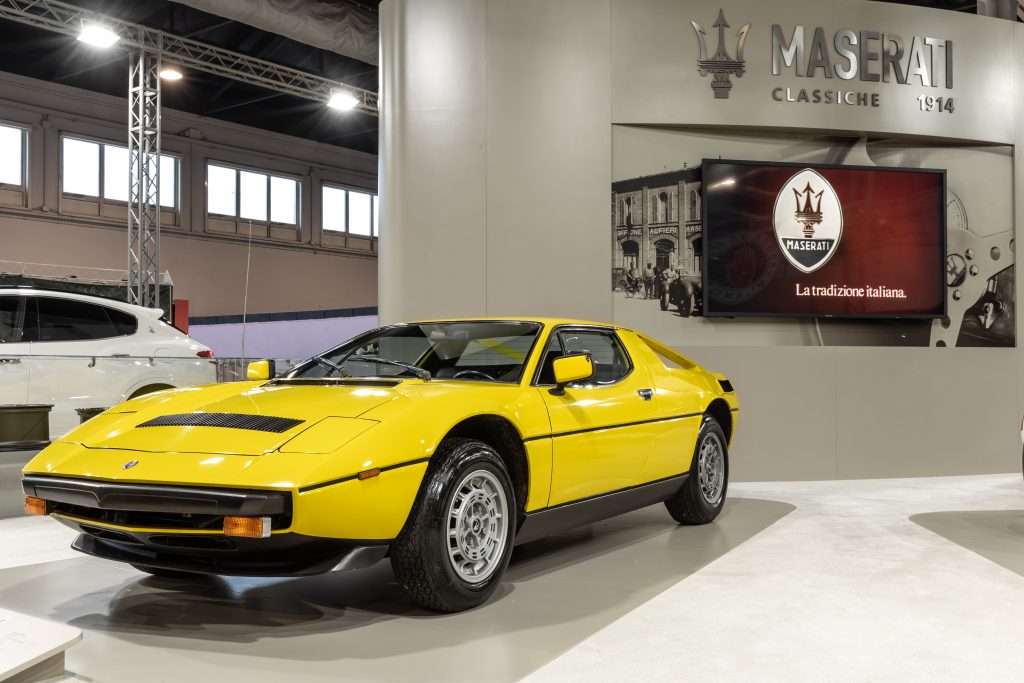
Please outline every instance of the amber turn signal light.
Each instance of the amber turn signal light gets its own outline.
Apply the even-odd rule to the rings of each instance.
[[[47,503],[44,499],[33,497],[26,497],[24,503],[24,509],[26,514],[31,515],[47,515]]]
[[[258,538],[265,538],[271,536],[271,521],[270,517],[251,517],[225,516],[223,526],[223,532],[227,536]]]

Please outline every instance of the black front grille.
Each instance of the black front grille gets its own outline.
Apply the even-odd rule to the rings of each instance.
[[[192,426],[217,427],[278,433],[282,433],[304,422],[300,419],[244,414],[224,413],[198,413],[164,415],[138,425],[137,428],[176,426],[174,427]]]
[[[172,529],[220,531],[223,527],[224,515],[144,511],[110,510],[53,501],[48,501],[48,512],[75,518],[85,521],[100,522],[117,526],[144,529]],[[291,525],[291,517],[290,513],[270,515],[272,529],[284,529]]]
[[[223,516],[185,513],[161,512],[149,512],[103,509],[52,501],[48,505],[49,512],[85,520],[126,527],[201,530],[220,530],[223,526]]]

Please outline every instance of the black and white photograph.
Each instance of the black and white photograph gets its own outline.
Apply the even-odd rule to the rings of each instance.
[[[881,169],[895,165],[934,169],[936,164],[948,164],[945,198],[946,256],[942,267],[947,314],[931,320],[868,320],[816,318],[803,320],[732,320],[727,343],[743,343],[743,330],[756,327],[756,338],[784,345],[816,345],[1008,347],[1015,346],[1015,273],[1011,230],[998,228],[1012,223],[1009,185],[1004,195],[993,201],[990,188],[980,186],[972,170],[1003,164],[1009,169],[1008,153],[988,148],[946,147],[938,151],[917,149],[886,139],[835,138],[777,139],[724,136],[635,128],[617,128],[615,148],[624,167],[645,168],[644,161],[632,152],[657,147],[656,162],[677,168],[614,180],[611,186],[612,289],[616,319],[626,324],[651,325],[676,339],[696,340],[712,336],[722,344],[722,322],[703,316],[704,249],[702,161],[710,156],[689,150],[727,149],[729,157],[804,163],[860,164]],[[788,267],[771,246],[757,253],[764,269]]]

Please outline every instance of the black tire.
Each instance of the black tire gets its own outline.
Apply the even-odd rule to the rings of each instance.
[[[727,441],[723,431],[715,418],[705,414],[696,442],[689,475],[681,489],[671,498],[666,501],[665,505],[671,515],[678,523],[688,525],[697,525],[709,523],[719,515],[725,502],[728,485],[728,452]],[[701,451],[705,448],[719,448],[721,457],[720,462],[721,472],[720,491],[709,500],[709,496],[702,483],[700,472],[701,460]]]
[[[668,311],[670,304],[669,295],[667,288],[660,294],[660,306],[662,311]]]
[[[451,438],[443,441],[433,457],[418,498],[403,529],[391,546],[391,562],[399,583],[411,599],[420,606],[440,612],[457,612],[475,607],[486,601],[497,588],[510,558],[516,524],[516,501],[506,468],[496,451],[485,443],[473,439]],[[450,514],[456,495],[463,495],[471,481],[485,480],[496,491],[499,486],[505,501],[504,529],[493,514],[487,518],[496,523],[486,552],[495,553],[485,564],[487,574],[480,581],[469,581],[458,569],[452,553],[462,553],[462,545],[453,550],[449,549],[449,526],[459,524],[462,519],[450,521]],[[476,539],[484,536],[488,524],[484,523]],[[495,502],[495,510],[500,509],[500,502]]]
[[[691,312],[692,304],[692,300],[688,292],[683,289],[680,292],[678,307],[679,314],[684,317],[689,317]]]

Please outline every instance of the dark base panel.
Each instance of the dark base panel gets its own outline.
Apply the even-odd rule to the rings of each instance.
[[[353,569],[371,566],[386,556],[389,549],[388,542],[360,541],[317,538],[288,533],[274,535],[265,539],[257,539],[210,536],[126,533],[79,525],[81,533],[71,545],[75,550],[101,558],[177,571],[240,576],[298,576],[318,574],[334,569]],[[163,546],[171,538],[179,544],[170,547]]]
[[[654,482],[548,508],[526,514],[515,540],[516,545],[529,542],[564,530],[585,525],[667,500],[677,492],[686,481],[688,473]]]

